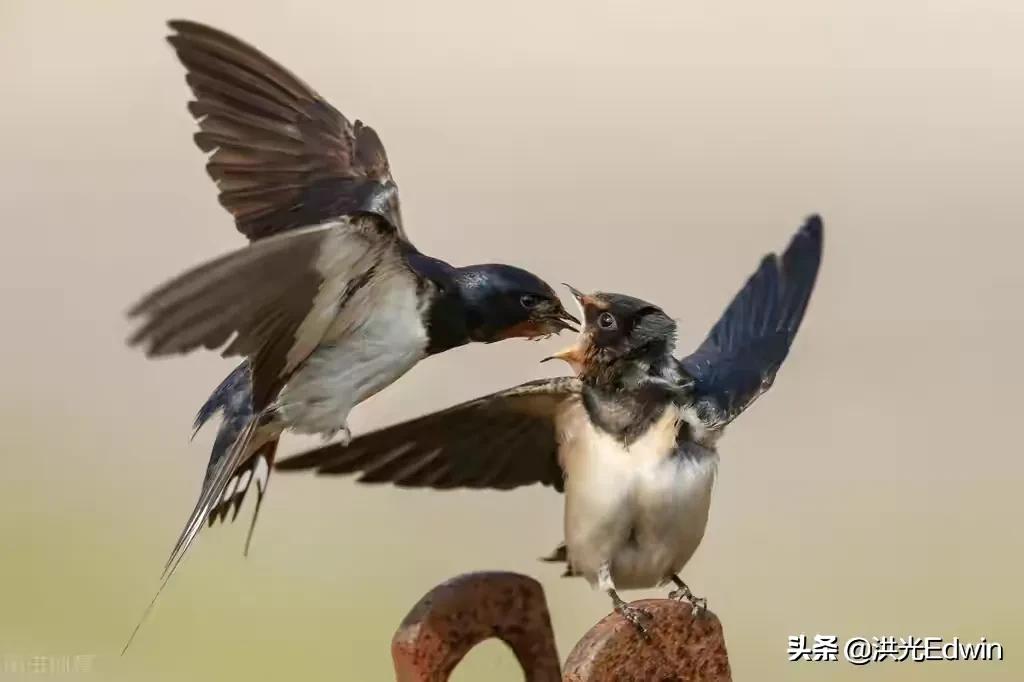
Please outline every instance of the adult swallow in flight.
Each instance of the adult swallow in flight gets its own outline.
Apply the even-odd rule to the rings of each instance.
[[[129,343],[142,345],[152,357],[225,347],[222,354],[246,358],[201,408],[196,427],[221,410],[224,414],[200,497],[164,568],[168,578],[204,523],[236,512],[253,480],[257,485],[257,514],[282,431],[348,436],[347,418],[351,408],[391,384],[424,358],[470,342],[490,343],[513,337],[534,338],[576,328],[552,288],[532,273],[509,265],[487,264],[457,267],[417,251],[403,228],[397,191],[382,144],[374,130],[358,121],[353,123],[298,78],[254,48],[221,31],[194,22],[174,21],[169,41],[187,70],[187,81],[195,98],[188,107],[200,126],[194,140],[209,155],[206,168],[218,186],[220,203],[235,217],[237,229],[252,241],[248,246],[186,272],[143,298],[129,313],[142,321]]]
[[[574,292],[586,322],[575,346],[554,356],[570,363],[577,376],[534,381],[354,439],[348,446],[330,445],[279,462],[278,470],[316,469],[321,474],[361,473],[360,482],[391,482],[400,486],[443,488],[511,488],[538,482],[565,492],[565,546],[555,554],[568,562],[570,575],[581,575],[611,596],[615,608],[643,631],[649,615],[619,599],[616,589],[653,587],[672,581],[680,588],[671,595],[702,605],[678,576],[703,538],[718,461],[717,441],[724,428],[770,386],[795,337],[813,289],[821,258],[823,231],[820,219],[813,215],[797,233],[781,256],[767,255],[697,350],[679,361],[673,355],[677,325],[660,307],[628,295]]]

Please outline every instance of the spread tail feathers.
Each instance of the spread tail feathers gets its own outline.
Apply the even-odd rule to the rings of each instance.
[[[229,513],[232,522],[236,519],[249,488],[255,483],[257,497],[245,544],[244,555],[248,555],[253,532],[274,462],[278,442],[275,438],[265,445],[240,467],[235,472],[226,485],[219,500],[209,513],[207,524],[211,526],[227,519]]]
[[[124,647],[122,654],[126,651],[203,525],[224,519],[230,510],[234,519],[249,488],[256,482],[257,499],[245,546],[247,554],[261,503],[265,494],[277,447],[278,438],[276,430],[260,428],[260,419],[250,418],[228,450],[222,454],[215,448],[200,497],[176,543],[165,565],[159,588],[143,614]]]
[[[194,424],[194,434],[218,412],[222,413],[222,419],[212,450],[203,487],[204,491],[219,471],[220,465],[253,416],[251,366],[247,359],[242,361],[214,391],[198,412]],[[249,487],[255,480],[257,489],[257,500],[246,541],[244,552],[247,556],[253,532],[276,453],[277,442],[274,438],[234,471],[225,487],[219,500],[210,511],[207,522],[210,526],[227,519],[229,512],[231,522],[236,519]]]

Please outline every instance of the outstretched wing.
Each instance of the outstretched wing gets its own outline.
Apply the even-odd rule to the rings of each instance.
[[[397,187],[393,181],[384,147],[374,130],[357,120],[354,124],[301,80],[255,48],[226,33],[198,23],[179,20],[168,23],[174,33],[167,38],[188,72],[186,80],[195,97],[188,105],[201,130],[194,137],[199,148],[210,154],[206,169],[219,188],[219,201],[235,218],[238,230],[253,240],[321,222],[356,211],[374,212],[388,220],[405,240],[401,219]]]
[[[319,344],[330,326],[347,319],[355,330],[396,287],[417,288],[419,281],[406,264],[403,248],[393,228],[377,215],[359,214],[327,223],[270,237],[184,273],[145,297],[129,313],[144,320],[129,342],[144,345],[151,356],[185,353],[200,347],[215,349],[227,344],[222,354],[248,357],[253,385],[251,403],[256,414],[263,410],[289,375]]]
[[[365,483],[390,482],[403,487],[508,489],[538,482],[562,490],[563,474],[558,461],[557,420],[563,410],[579,398],[580,384],[578,380],[567,377],[534,381],[356,438],[349,445],[333,444],[283,460],[276,465],[278,470],[316,469],[319,474],[362,474],[357,481]]]
[[[694,388],[701,417],[710,428],[719,428],[731,421],[771,386],[777,371],[786,357],[803,317],[814,286],[822,255],[823,227],[819,216],[811,216],[793,238],[781,257],[775,254],[766,255],[759,267],[736,296],[699,348],[679,363],[695,382]]]

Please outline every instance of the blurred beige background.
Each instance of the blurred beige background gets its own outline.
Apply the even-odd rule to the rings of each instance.
[[[355,487],[349,480],[275,477],[248,560],[241,557],[245,523],[204,532],[125,658],[117,653],[156,586],[159,569],[198,492],[213,430],[188,443],[191,415],[233,364],[209,353],[154,363],[125,347],[125,309],[141,293],[188,266],[242,244],[203,170],[203,156],[193,147],[182,70],[163,41],[165,19],[186,16],[233,31],[290,67],[350,116],[370,121],[385,140],[402,192],[408,229],[421,249],[459,263],[499,260],[525,265],[554,282],[629,292],[658,302],[681,320],[683,350],[697,343],[764,252],[781,248],[806,214],[820,211],[827,224],[826,261],[804,328],[775,386],[723,439],[721,467],[708,535],[684,576],[723,618],[737,680],[1023,680],[1021,387],[1024,105],[1024,11],[1016,1],[714,2],[517,2],[499,9],[477,2],[76,2],[0,2],[0,60],[3,70],[0,182],[3,380],[0,403],[4,456],[0,490],[0,661],[10,668],[35,656],[93,656],[86,679],[130,681],[251,679],[388,680],[391,631],[425,589],[459,572],[497,567],[534,574],[548,591],[562,654],[610,607],[606,597],[534,560],[560,540],[561,497],[549,491],[431,493]],[[564,340],[461,349],[427,362],[355,413],[355,428],[370,428],[555,371],[536,362]],[[1006,647],[1004,663],[788,664],[787,634],[986,636]],[[456,680],[519,680],[512,654],[491,643],[472,653]]]

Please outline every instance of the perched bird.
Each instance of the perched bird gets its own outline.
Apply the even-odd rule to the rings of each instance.
[[[606,293],[584,294],[572,289],[586,321],[575,346],[552,357],[568,361],[577,376],[534,381],[354,439],[349,445],[329,445],[279,462],[278,470],[316,469],[321,474],[361,473],[360,482],[391,482],[401,486],[443,488],[510,488],[539,482],[565,492],[564,544],[552,558],[566,560],[571,575],[581,575],[611,596],[615,608],[644,632],[647,615],[619,598],[616,589],[653,587],[672,581],[680,588],[671,595],[703,606],[678,576],[703,538],[718,461],[717,441],[725,427],[771,385],[804,316],[820,264],[823,234],[821,220],[813,215],[796,234],[783,255],[767,255],[697,350],[679,361],[673,355],[677,325],[659,306],[630,296]]]
[[[223,355],[246,358],[214,392],[197,416],[196,428],[219,411],[224,413],[200,497],[168,560],[164,574],[168,578],[204,523],[236,511],[253,481],[258,485],[255,521],[282,431],[349,437],[347,421],[351,408],[391,384],[425,357],[471,342],[489,343],[513,337],[535,338],[574,328],[579,321],[565,310],[551,286],[530,272],[510,265],[486,264],[457,267],[417,251],[404,231],[396,188],[381,141],[370,127],[351,121],[291,73],[254,48],[221,31],[194,22],[174,21],[169,41],[188,71],[187,82],[196,98],[188,106],[200,126],[194,140],[208,155],[207,170],[218,186],[220,202],[234,216],[238,230],[251,239],[252,244],[186,272],[143,298],[129,313],[142,321],[129,343],[141,345],[151,357],[181,354],[200,348],[224,348]]]

